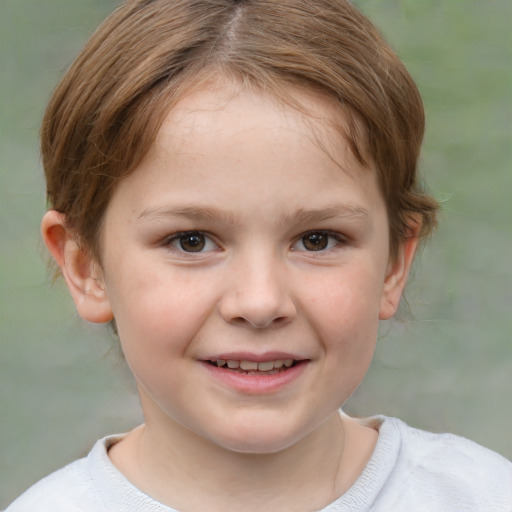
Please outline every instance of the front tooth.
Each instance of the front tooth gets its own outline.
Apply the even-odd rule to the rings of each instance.
[[[278,360],[274,361],[274,368],[278,369],[282,367],[284,365],[284,361],[282,360]]]
[[[257,369],[260,371],[269,371],[273,369],[274,369],[274,362],[272,361],[269,361],[265,362],[259,362],[257,365]]]
[[[257,370],[258,368],[258,363],[254,361],[247,361],[243,360],[245,361],[240,361],[240,368],[243,370]]]
[[[288,359],[284,360],[284,366],[288,367],[288,368],[292,366],[293,362],[293,359]]]
[[[227,366],[231,369],[235,369],[240,367],[240,362],[238,361],[232,360],[228,360],[227,362]]]

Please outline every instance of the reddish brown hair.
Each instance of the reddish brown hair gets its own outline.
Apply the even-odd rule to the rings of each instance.
[[[412,219],[421,220],[422,236],[428,235],[435,223],[436,201],[423,192],[418,181],[417,164],[424,128],[423,106],[417,87],[402,63],[368,19],[346,0],[127,0],[95,32],[57,88],[49,104],[43,121],[41,138],[43,162],[46,175],[48,200],[51,206],[65,215],[68,225],[94,257],[99,257],[98,236],[102,219],[117,181],[132,172],[148,150],[169,108],[201,80],[212,76],[226,75],[284,98],[288,86],[310,89],[327,95],[340,105],[348,122],[344,135],[358,160],[376,168],[388,210],[392,254],[407,235]]]

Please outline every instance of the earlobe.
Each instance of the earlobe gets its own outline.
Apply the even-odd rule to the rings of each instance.
[[[398,308],[409,274],[412,265],[419,241],[419,234],[421,225],[417,224],[410,228],[409,235],[406,240],[402,242],[397,255],[390,263],[384,284],[381,300],[379,320],[388,320],[394,316]]]
[[[113,319],[113,315],[99,264],[93,261],[84,249],[80,247],[74,235],[66,224],[64,215],[51,209],[43,217],[41,224],[41,231],[43,240],[59,267],[69,289],[79,314],[84,320],[95,323],[106,323]]]

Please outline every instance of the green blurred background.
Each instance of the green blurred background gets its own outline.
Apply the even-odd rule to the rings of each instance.
[[[421,166],[433,193],[444,202],[440,230],[424,251],[408,291],[409,312],[403,310],[401,321],[383,325],[375,361],[365,382],[347,404],[346,411],[358,415],[385,414],[399,416],[415,426],[435,431],[453,431],[512,457],[512,308],[511,35],[512,3],[508,0],[357,0],[357,4],[378,24],[406,63],[423,92],[429,122]],[[100,20],[119,3],[112,0],[0,0],[0,177],[1,250],[0,355],[0,509],[38,478],[87,452],[96,438],[133,427],[140,419],[134,385],[106,329],[85,325],[78,319],[61,282],[51,286],[37,229],[45,208],[44,189],[37,140],[40,119],[51,90]]]

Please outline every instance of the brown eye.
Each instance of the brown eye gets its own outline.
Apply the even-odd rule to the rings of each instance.
[[[206,237],[202,234],[198,232],[193,232],[189,233],[185,233],[179,236],[178,240],[179,242],[179,246],[183,251],[188,252],[200,252],[205,248],[206,244]]]
[[[329,234],[322,232],[312,232],[305,235],[301,238],[304,248],[308,251],[318,251],[323,250],[327,248],[329,244]]]
[[[219,250],[220,248],[212,238],[203,232],[199,231],[190,231],[186,232],[178,232],[163,241],[163,246],[169,248],[173,254],[182,254],[183,258],[185,254],[191,255],[194,254],[214,252]]]

